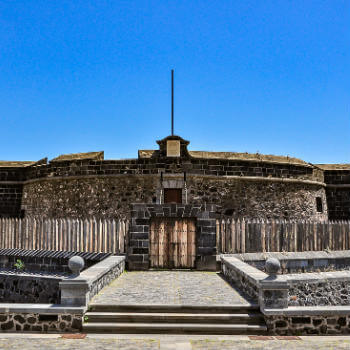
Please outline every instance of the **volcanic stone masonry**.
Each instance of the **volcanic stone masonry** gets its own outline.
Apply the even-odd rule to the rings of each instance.
[[[131,218],[131,203],[163,204],[164,200],[164,192],[168,189],[181,189],[182,204],[216,204],[218,215],[225,214],[236,218],[291,219],[350,219],[350,165],[314,165],[295,158],[243,153],[189,151],[187,147],[189,142],[177,136],[170,136],[158,142],[160,150],[140,150],[137,159],[115,160],[104,160],[104,152],[93,152],[58,156],[49,162],[45,158],[36,162],[0,161],[0,217],[12,217],[39,216],[59,218],[66,216],[80,218],[95,216],[99,218]],[[178,154],[168,153],[167,146],[170,141],[179,143]]]

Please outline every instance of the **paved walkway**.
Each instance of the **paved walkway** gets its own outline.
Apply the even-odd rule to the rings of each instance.
[[[94,297],[91,302],[101,304],[165,304],[188,305],[222,305],[243,304],[247,303],[247,299],[243,296],[223,279],[220,274],[213,272],[185,271],[136,271],[134,272],[125,272],[108,286],[102,289],[99,294]]]
[[[279,340],[274,337],[273,340],[252,340],[245,336],[172,336],[154,335],[150,336],[144,335],[114,335],[102,334],[89,335],[82,339],[63,339],[61,335],[51,334],[46,335],[40,334],[0,334],[0,349],[23,350],[36,350],[40,349],[45,350],[113,350],[136,350],[140,349],[151,350],[246,350],[312,350],[350,350],[350,337],[302,337],[298,340]]]

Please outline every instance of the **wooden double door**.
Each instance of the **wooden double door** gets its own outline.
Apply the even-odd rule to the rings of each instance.
[[[150,231],[150,268],[195,268],[195,263],[196,247],[195,220],[188,218],[155,218],[151,220]]]

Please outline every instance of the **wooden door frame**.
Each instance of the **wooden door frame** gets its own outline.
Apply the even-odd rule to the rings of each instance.
[[[127,266],[129,270],[149,270],[150,262],[149,256],[150,252],[149,246],[150,230],[150,220],[155,217],[192,218],[196,218],[196,255],[195,266],[197,270],[216,271],[217,262],[216,261],[216,234],[217,206],[214,204],[168,204],[146,203],[136,203],[131,205],[131,222],[129,228],[128,237]]]

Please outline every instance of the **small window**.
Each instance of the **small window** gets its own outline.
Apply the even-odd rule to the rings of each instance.
[[[322,213],[323,211],[323,207],[322,198],[320,197],[316,197],[316,204],[317,212]]]
[[[182,202],[182,189],[171,189],[168,188],[164,189],[164,202],[165,204],[170,203],[177,203],[181,204]]]

